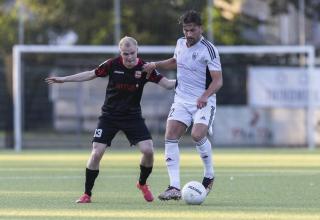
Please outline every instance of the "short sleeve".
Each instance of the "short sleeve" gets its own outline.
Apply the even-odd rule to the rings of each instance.
[[[209,50],[206,50],[205,59],[206,62],[209,70],[212,71],[221,71],[221,67],[220,58],[218,51],[213,45]]]
[[[99,65],[94,71],[95,71],[95,75],[98,77],[106,77],[109,73],[111,69],[112,63],[112,59],[108,59],[110,60],[107,60]]]

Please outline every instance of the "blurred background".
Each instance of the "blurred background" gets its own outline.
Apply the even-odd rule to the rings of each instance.
[[[147,0],[0,0],[0,148],[15,148],[14,114],[15,110],[13,89],[16,82],[13,78],[13,68],[17,62],[13,57],[13,46],[28,46],[29,50],[24,50],[19,56],[21,83],[19,87],[21,102],[21,147],[27,149],[86,148],[91,146],[90,141],[103,103],[107,79],[98,79],[88,82],[47,86],[43,79],[50,75],[63,76],[94,68],[107,59],[118,55],[113,51],[85,53],[77,52],[29,52],[38,45],[49,45],[54,48],[75,46],[80,45],[109,46],[117,45],[119,39],[126,35],[136,38],[141,46],[171,46],[164,54],[160,47],[152,53],[140,53],[140,57],[148,61],[166,59],[172,56],[176,40],[183,35],[178,19],[183,12],[192,9],[199,11],[203,19],[204,36],[214,43],[220,52],[224,81],[223,88],[217,93],[217,109],[212,140],[216,147],[308,147],[313,148],[320,145],[320,81],[319,77],[320,19],[320,0]],[[156,142],[155,146],[162,147],[166,118],[173,99],[173,92],[164,90],[152,84],[145,88],[142,104],[143,114]],[[120,134],[112,145],[129,146],[127,140]],[[192,141],[188,132],[182,140],[182,144],[192,146]],[[175,78],[175,71],[160,71],[169,78]],[[263,51],[267,48],[275,48],[274,52]],[[241,53],[233,46],[242,46]]]

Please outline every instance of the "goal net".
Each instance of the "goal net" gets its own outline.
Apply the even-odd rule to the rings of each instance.
[[[317,109],[320,95],[316,89],[315,59],[314,48],[310,46],[219,46],[219,51],[223,68],[224,86],[218,94],[218,109],[214,124],[214,134],[212,138],[216,145],[227,146],[239,145],[244,146],[307,146],[312,150],[319,142],[319,130],[317,123],[320,117]],[[37,45],[16,45],[13,50],[14,137],[14,147],[16,151],[20,151],[24,148],[45,148],[88,147],[100,113],[100,109],[103,102],[108,79],[96,79],[89,82],[56,84],[49,86],[43,80],[50,75],[64,76],[94,68],[108,58],[118,55],[118,46],[59,46]],[[146,86],[142,100],[142,110],[146,123],[153,135],[161,137],[164,133],[167,114],[173,100],[173,91],[168,91],[151,83]],[[307,82],[297,93],[287,94],[285,90],[279,92],[270,85],[263,89],[270,91],[268,97],[255,95],[261,93],[262,84],[258,87],[256,82],[267,81],[276,74],[282,77],[292,73],[293,78],[304,76]],[[166,59],[173,55],[174,46],[139,46],[139,56],[148,61]],[[175,78],[175,71],[166,72],[160,71],[169,78]],[[128,142],[118,139],[118,145],[128,146]],[[302,55],[307,62],[300,66],[299,59]],[[273,97],[274,104],[268,100]],[[289,99],[294,100],[293,106]],[[279,80],[284,84],[289,82]]]

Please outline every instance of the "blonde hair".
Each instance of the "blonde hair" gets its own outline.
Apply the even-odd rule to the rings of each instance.
[[[128,47],[132,46],[132,45],[137,47],[138,45],[137,40],[132,37],[126,36],[122,38],[119,42],[119,49],[120,49],[124,47]]]

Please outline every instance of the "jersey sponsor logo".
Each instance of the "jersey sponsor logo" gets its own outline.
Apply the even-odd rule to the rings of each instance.
[[[124,74],[124,72],[122,71],[115,70],[114,73],[119,74]]]
[[[96,129],[95,128],[94,137],[96,137],[100,138],[102,136],[103,130],[101,129]]]
[[[203,116],[199,119],[204,120],[206,120],[206,118],[207,117]]]
[[[136,79],[140,79],[142,75],[142,72],[140,71],[135,71],[135,74],[134,75]]]
[[[137,87],[136,84],[131,84],[119,83],[115,85],[115,89],[116,88],[120,90],[123,90],[132,92],[136,90]]]

